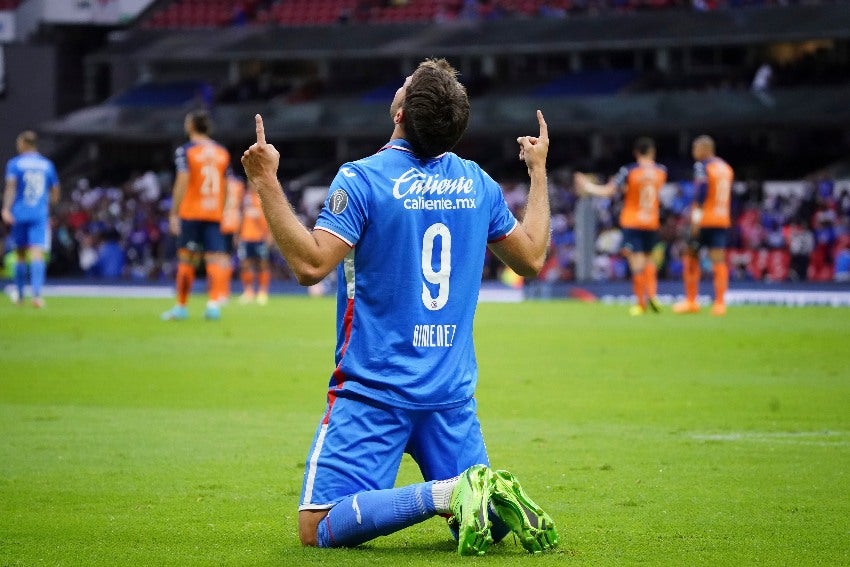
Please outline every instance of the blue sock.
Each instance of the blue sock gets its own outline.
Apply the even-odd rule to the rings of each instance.
[[[30,264],[30,271],[32,290],[32,294],[34,298],[40,297],[43,285],[44,285],[46,268],[44,260],[33,260]]]
[[[27,275],[27,265],[24,261],[18,260],[15,266],[14,277],[14,281],[18,291],[19,297],[19,301],[24,301],[24,291]]]
[[[334,506],[318,526],[317,533],[318,547],[350,547],[358,545],[382,535],[387,535],[425,520],[436,514],[431,491],[431,481],[399,488],[362,492],[344,499]]]

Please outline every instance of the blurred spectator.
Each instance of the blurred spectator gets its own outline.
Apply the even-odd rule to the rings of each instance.
[[[850,282],[850,236],[843,236],[839,241],[835,258],[834,281],[839,282]]]
[[[105,233],[97,250],[97,259],[90,272],[92,276],[107,278],[118,278],[124,276],[125,255],[124,251],[120,244],[120,236],[117,230],[113,228],[109,230]]]
[[[813,234],[801,221],[795,221],[791,226],[788,243],[789,251],[791,255],[791,266],[790,275],[792,279],[799,281],[803,281],[807,279],[808,269],[810,257],[814,249],[815,243]]]

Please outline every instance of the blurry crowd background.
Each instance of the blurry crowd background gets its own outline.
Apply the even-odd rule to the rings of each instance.
[[[731,279],[742,281],[850,281],[850,181],[839,182],[825,179],[809,182],[778,183],[762,182],[736,182],[732,202],[734,223],[730,231],[729,263]],[[81,178],[52,214],[52,237],[49,275],[170,282],[174,275],[175,239],[168,231],[172,171],[137,172],[122,183],[92,182]],[[539,277],[546,281],[575,281],[576,240],[575,221],[577,199],[568,170],[554,171],[550,179],[553,218],[552,247],[549,261]],[[680,253],[687,244],[687,218],[684,214],[693,198],[693,183],[686,181],[667,184],[662,194],[662,224],[659,243],[654,254],[661,278],[679,279],[681,275]],[[597,222],[593,279],[599,281],[620,280],[628,278],[628,265],[619,253],[621,237],[616,221],[621,203],[616,199],[593,199]],[[283,182],[289,196],[305,224],[312,226],[320,205],[315,196],[305,197],[305,188]],[[523,213],[528,188],[525,181],[507,180],[501,183],[507,203],[518,217]],[[292,280],[291,275],[278,251],[273,252],[273,271],[275,279]],[[500,276],[501,264],[489,254],[482,278],[495,279]]]
[[[201,105],[223,118],[245,108],[261,108],[284,116],[327,112],[336,105],[388,104],[402,79],[400,57],[367,55],[337,64],[330,60],[267,55],[266,36],[251,38],[250,30],[286,31],[319,25],[336,29],[374,23],[373,33],[384,38],[383,23],[461,23],[441,27],[476,30],[464,22],[569,20],[579,22],[638,20],[634,12],[664,12],[648,17],[658,21],[680,12],[706,23],[723,14],[697,14],[693,11],[746,15],[732,20],[736,24],[812,6],[840,16],[845,3],[836,0],[155,0],[128,28],[89,44],[79,39],[94,30],[43,25],[32,43],[57,41],[70,54],[100,51],[101,61],[86,68],[86,88],[91,108],[54,126],[54,133],[71,135],[56,144],[64,197],[53,211],[49,275],[173,282],[175,240],[166,227],[174,172],[168,158],[181,133],[151,131],[179,121],[156,121],[168,109],[176,116]],[[662,226],[655,258],[662,278],[677,279],[681,274],[680,252],[687,243],[686,210],[694,196],[687,148],[694,133],[718,134],[718,153],[737,170],[728,260],[732,279],[759,281],[849,281],[850,273],[850,133],[839,124],[800,129],[771,115],[778,92],[810,87],[830,104],[850,83],[850,38],[835,31],[833,37],[811,32],[798,40],[739,40],[727,46],[689,46],[686,37],[667,50],[644,47],[636,52],[613,45],[548,54],[544,45],[527,55],[499,52],[488,58],[461,58],[462,78],[473,100],[499,101],[512,97],[545,107],[574,97],[593,102],[619,96],[628,110],[634,98],[695,93],[693,115],[711,124],[700,104],[720,93],[733,92],[753,116],[785,124],[777,129],[728,128],[719,132],[690,125],[656,133],[660,159],[668,168],[672,181],[662,194]],[[553,218],[552,253],[540,278],[551,282],[576,280],[576,195],[572,188],[572,168],[597,173],[602,181],[627,158],[625,133],[598,130],[595,124],[578,133],[565,129],[550,150],[550,184]],[[282,169],[285,189],[306,225],[311,226],[320,207],[322,190],[341,160],[331,157],[372,143],[351,137],[342,143],[327,132],[303,145],[301,139],[281,141],[282,155],[290,159]],[[258,41],[260,55],[200,63],[148,54],[135,69],[120,56],[145,52],[148,40],[158,36],[177,39],[184,30],[240,27],[246,42]],[[621,235],[616,224],[620,203],[616,198],[593,200],[597,225],[592,278],[599,281],[627,279],[627,264],[619,254]],[[521,216],[527,192],[526,180],[502,157],[495,133],[462,142],[457,153],[477,160],[501,183],[507,202]],[[103,123],[110,116],[118,116],[107,135],[87,134],[88,121]],[[278,252],[273,253],[274,278],[292,279]],[[488,255],[483,278],[498,279],[501,264]],[[233,132],[225,143],[235,157],[243,149]],[[431,30],[408,36],[407,42],[427,42]],[[140,132],[118,140],[108,134],[123,129]],[[13,10],[22,2],[8,0],[0,9]],[[691,99],[674,99],[670,106],[687,105]],[[79,107],[81,98],[56,106]],[[838,99],[830,109],[847,106]],[[808,119],[810,98],[803,99]],[[215,54],[214,40],[205,46]]]

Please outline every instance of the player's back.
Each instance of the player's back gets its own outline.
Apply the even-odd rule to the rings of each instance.
[[[704,172],[704,182],[706,186],[706,198],[703,205],[703,217],[701,225],[707,228],[727,228],[731,226],[730,209],[731,189],[734,176],[733,170],[724,160],[715,156],[697,164],[698,170],[696,179],[700,178],[699,168],[700,164]]]
[[[11,159],[7,164],[6,179],[14,179],[16,191],[11,211],[16,220],[23,221],[41,220],[47,217],[50,191],[52,187],[58,183],[58,177],[54,166],[51,161],[37,152],[25,152]]]
[[[394,405],[410,407],[441,407],[461,403],[472,396],[477,371],[472,344],[472,327],[487,241],[503,238],[517,223],[506,207],[499,186],[475,164],[450,153],[428,160],[417,159],[402,140],[394,140],[392,145],[377,154],[342,167],[331,188],[331,192],[316,227],[331,231],[355,247],[340,269],[339,335],[337,356],[342,387]]]
[[[188,172],[188,183],[185,196],[180,205],[179,214],[182,219],[220,222],[226,196],[226,177],[230,162],[230,156],[226,149],[211,140],[200,142],[189,142],[177,150],[177,169]],[[183,160],[181,165],[181,153]]]
[[[623,177],[623,183],[625,187],[623,205],[620,216],[620,227],[644,230],[656,230],[660,227],[659,218],[659,193],[667,178],[667,172],[665,167],[659,164],[641,164],[635,163],[624,167],[619,176]]]

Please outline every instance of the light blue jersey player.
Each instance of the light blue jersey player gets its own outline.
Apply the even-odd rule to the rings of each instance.
[[[373,156],[343,166],[335,178],[315,228],[333,234],[352,248],[339,267],[337,369],[330,383],[332,396],[361,397],[394,407],[429,410],[453,408],[466,404],[474,393],[477,369],[472,342],[472,327],[487,243],[500,241],[516,229],[518,223],[506,205],[499,185],[474,163],[447,152],[425,161],[417,157],[407,141],[397,138]]]
[[[257,188],[275,240],[300,283],[314,285],[336,267],[339,274],[336,367],[331,376],[326,407],[307,458],[299,510],[299,534],[303,544],[324,547],[354,546],[441,514],[449,516],[462,555],[480,554],[512,530],[526,549],[535,553],[558,544],[553,519],[531,500],[510,472],[490,470],[473,396],[478,378],[471,332],[486,246],[521,275],[535,275],[544,263],[549,237],[549,211],[545,167],[549,139],[543,115],[538,111],[540,136],[518,138],[520,156],[527,164],[531,180],[528,209],[519,223],[506,206],[499,187],[479,166],[450,152],[465,130],[470,110],[466,92],[445,60],[424,61],[397,92],[389,112],[395,125],[391,141],[375,155],[341,166],[313,231],[308,231],[294,215],[276,177],[280,154],[266,142],[261,118],[257,115],[257,141],[241,158],[249,179]],[[407,452],[419,464],[425,483],[393,488],[403,453]]]
[[[19,155],[7,162],[5,177],[6,181],[2,211],[3,220],[11,226],[11,232],[17,254],[14,276],[16,290],[15,301],[21,304],[23,300],[28,268],[34,306],[40,308],[44,306],[42,294],[46,271],[44,252],[47,245],[49,204],[58,201],[60,191],[57,173],[52,162],[37,151],[37,137],[33,131],[24,131],[16,138],[16,145]]]

